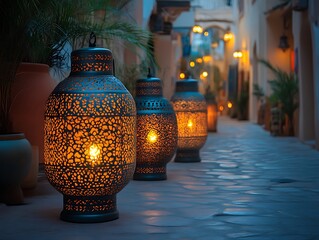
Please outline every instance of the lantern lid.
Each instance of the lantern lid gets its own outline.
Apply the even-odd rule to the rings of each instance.
[[[158,78],[154,77],[149,74],[147,77],[148,78],[138,79],[136,82],[136,96],[162,96],[162,91],[161,80]]]
[[[176,92],[198,92],[198,80],[192,79],[187,79],[185,80],[180,80],[176,82]]]
[[[105,48],[87,47],[89,48],[84,48],[76,50],[71,53],[71,75],[113,75],[113,58],[111,50]]]

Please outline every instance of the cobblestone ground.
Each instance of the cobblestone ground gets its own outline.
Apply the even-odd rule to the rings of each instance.
[[[319,239],[319,152],[299,142],[296,138],[272,137],[259,126],[246,122],[241,122],[224,117],[219,119],[218,133],[210,133],[206,145],[201,151],[202,163],[176,163],[172,162],[168,164],[168,181],[154,182],[131,181],[125,189],[118,194],[118,207],[121,216],[117,221],[95,224],[76,224],[60,221],[59,216],[62,206],[62,196],[51,187],[43,175],[40,175],[38,187],[32,192],[27,193],[26,205],[8,207],[0,204],[0,239],[57,239],[61,240],[118,239],[205,239],[217,240],[230,239],[262,240],[266,239],[277,240],[308,240]]]

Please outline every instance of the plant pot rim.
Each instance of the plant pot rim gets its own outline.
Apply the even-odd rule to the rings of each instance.
[[[3,140],[1,141],[6,140],[16,140],[25,139],[25,137],[24,133],[7,133],[3,134],[0,134],[0,141]]]
[[[49,68],[49,66],[47,64],[37,63],[21,62],[17,70],[17,73],[28,72],[48,72]]]

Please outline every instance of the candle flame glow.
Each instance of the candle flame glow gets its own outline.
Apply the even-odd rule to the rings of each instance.
[[[98,159],[100,154],[100,150],[98,146],[99,145],[93,144],[92,144],[89,149],[89,154],[90,160],[94,161]]]
[[[147,140],[151,143],[155,143],[156,142],[158,138],[158,134],[153,130],[150,130],[147,136]]]
[[[193,124],[192,120],[189,119],[187,123],[187,127],[192,128]]]

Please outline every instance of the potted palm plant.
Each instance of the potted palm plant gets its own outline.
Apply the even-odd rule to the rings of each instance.
[[[0,117],[0,134],[11,133],[17,129],[24,132],[27,131],[23,124],[27,120],[21,114],[24,105],[16,107],[19,101],[23,103],[27,102],[23,97],[27,91],[33,96],[40,92],[45,92],[42,87],[36,89],[31,86],[31,81],[23,81],[27,84],[20,86],[18,79],[22,78],[22,73],[18,70],[22,65],[23,73],[28,72],[21,62],[43,63],[60,70],[68,61],[70,51],[66,51],[66,45],[68,44],[74,49],[82,46],[91,31],[94,31],[97,36],[104,40],[109,41],[116,39],[120,39],[143,50],[150,56],[148,48],[149,33],[139,28],[134,24],[122,21],[113,17],[120,9],[126,1],[118,1],[115,5],[114,1],[106,0],[97,1],[93,0],[82,1],[68,0],[63,0],[59,1],[49,0],[40,1],[36,0],[5,0],[0,2],[1,28],[5,31],[2,35],[1,41],[3,48],[0,52],[1,71],[0,96],[1,100]],[[31,144],[39,145],[43,143],[43,134],[41,134],[43,127],[43,119],[44,103],[47,97],[42,97],[39,104],[40,120],[41,124],[36,124],[38,128],[31,127],[37,138],[36,142]],[[96,21],[91,17],[104,5],[104,21]],[[53,89],[55,85],[51,80],[51,85],[49,89]],[[40,158],[42,155],[42,149],[39,149]],[[32,114],[31,121],[35,119],[35,115]],[[30,108],[35,108],[34,103],[32,103]],[[16,15],[16,19],[11,17]],[[49,90],[45,93],[49,95]],[[48,70],[48,66],[44,67]],[[35,81],[33,76],[32,81]]]
[[[298,106],[298,79],[295,73],[291,72],[286,72],[277,67],[273,66],[269,61],[262,59],[258,61],[269,69],[274,73],[274,79],[268,81],[272,90],[272,99],[276,102],[280,109],[282,113],[283,117],[282,122],[285,122],[286,127],[288,130],[288,135],[293,137],[294,133],[294,113]]]
[[[13,89],[17,96],[11,111],[14,129],[24,131],[31,144],[39,146],[39,160],[43,163],[43,121],[45,101],[58,82],[68,76],[69,72],[69,62],[71,51],[77,48],[83,47],[87,40],[90,32],[92,31],[96,34],[98,38],[108,43],[116,38],[142,49],[144,52],[149,53],[148,48],[149,33],[137,27],[136,25],[126,22],[121,18],[120,9],[126,1],[121,0],[114,4],[114,1],[104,0],[97,1],[93,0],[78,1],[72,0],[63,0],[59,1],[51,0],[45,0],[39,2],[37,6],[39,9],[28,24],[28,34],[29,46],[18,71],[16,83]],[[53,80],[48,73],[49,67],[52,74],[57,80]],[[98,14],[100,18],[95,21],[94,16]]]
[[[265,96],[264,90],[256,83],[254,83],[253,86],[253,95],[257,98],[258,108],[258,115],[257,122],[259,125],[263,125],[265,122],[265,104],[264,100]]]
[[[18,4],[17,0],[10,1],[5,0],[0,2],[0,28],[2,31],[0,41],[2,48],[0,52],[0,141],[0,201],[9,204],[19,204],[23,202],[23,195],[20,187],[20,183],[27,173],[31,163],[31,145],[26,139],[23,133],[17,133],[13,132],[12,125],[10,118],[10,111],[12,99],[11,92],[17,70],[27,47],[27,38],[25,34],[28,23],[37,10],[35,1],[22,1]]]

